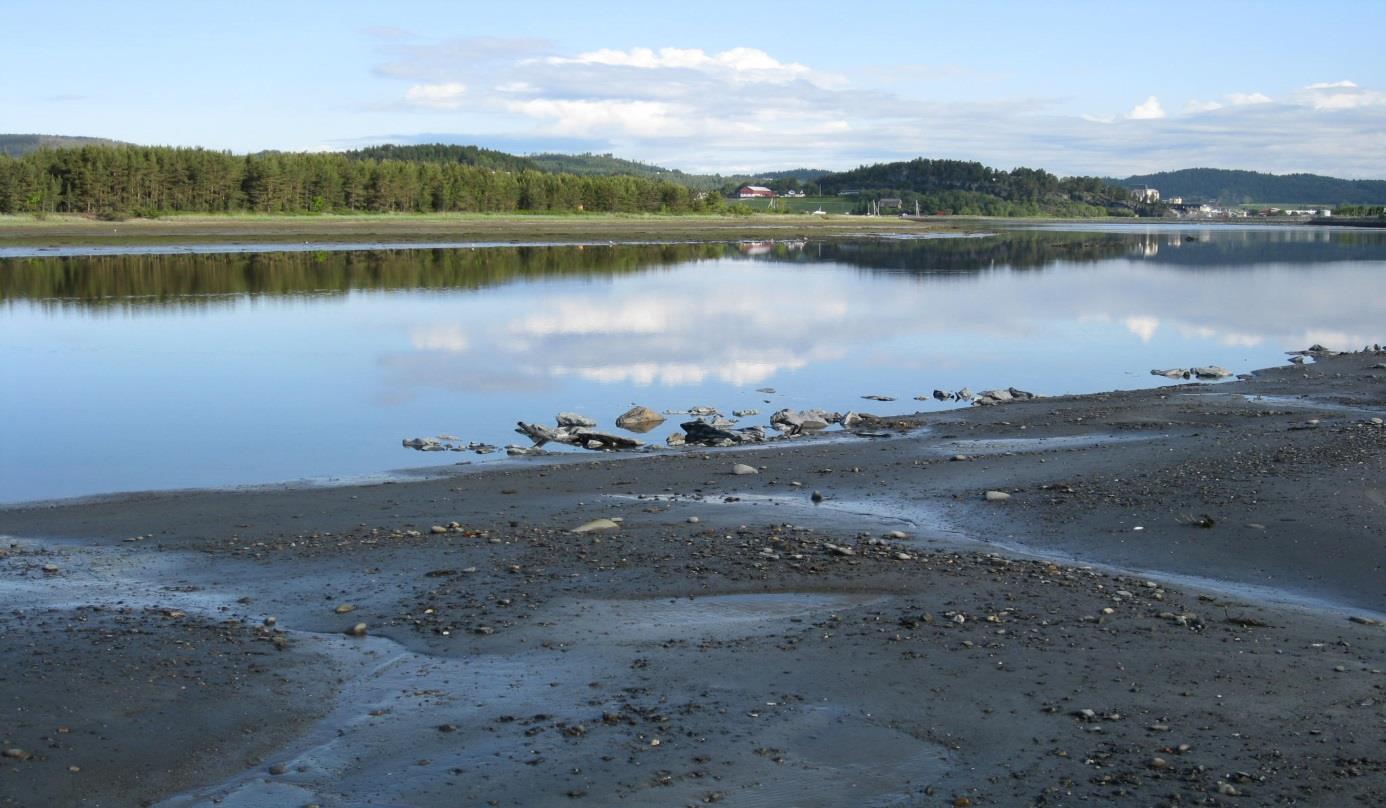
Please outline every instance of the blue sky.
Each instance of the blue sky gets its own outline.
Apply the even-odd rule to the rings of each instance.
[[[1386,2],[1028,2],[721,3],[678,4],[591,2],[481,4],[437,2],[68,2],[9,0],[4,11],[5,68],[0,75],[0,131],[104,136],[131,141],[231,149],[339,149],[377,142],[472,142],[520,152],[594,150],[698,171],[814,167],[833,168],[917,156],[975,159],[1002,167],[1032,165],[1063,173],[1126,174],[1199,165],[1386,179]]]

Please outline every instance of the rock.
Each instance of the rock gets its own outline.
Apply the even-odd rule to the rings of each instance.
[[[287,765],[283,763],[277,763],[269,767],[268,772],[270,774],[276,776],[282,775],[286,773],[288,769]]]
[[[685,431],[685,443],[715,446],[725,446],[748,443],[756,443],[765,441],[765,431],[760,427],[750,427],[733,430],[713,426],[701,420],[695,420],[680,424]]]
[[[687,518],[687,523],[692,524],[696,524],[700,523],[700,518],[697,516],[691,516]]]
[[[59,572],[59,568],[56,564],[48,563],[44,563],[41,568],[45,574],[55,574]]]
[[[344,603],[335,607],[334,612],[337,614],[345,614],[356,610],[357,608],[354,604]]]
[[[805,431],[816,431],[826,429],[831,423],[842,420],[842,416],[826,413],[820,410],[809,410],[801,412],[789,409],[782,409],[771,415],[770,422],[772,427],[788,434],[799,434]]]
[[[1168,369],[1153,369],[1150,371],[1151,375],[1161,376],[1168,378],[1187,378],[1189,375],[1189,371],[1183,368],[1172,368]]]
[[[848,412],[843,417],[841,423],[844,428],[850,429],[862,423],[865,419],[861,415],[855,412]]]
[[[904,540],[908,538],[908,534],[903,531],[898,530],[894,530],[886,533],[886,538],[897,540]]]
[[[989,502],[1001,502],[1009,500],[1012,496],[1008,493],[995,490],[990,490],[984,493],[985,500]]]
[[[971,460],[971,458],[964,454],[956,454],[950,457],[950,461],[957,462],[963,462]]]
[[[686,440],[685,435],[681,432],[676,432],[670,434],[666,439],[666,444],[670,446],[682,446],[686,444]]]
[[[1037,395],[1031,392],[1012,387],[1008,387],[1007,391],[1014,400],[1031,400],[1037,398]]]
[[[1168,768],[1169,764],[1165,759],[1158,757],[1154,757],[1150,762],[1150,767],[1154,769],[1163,769]]]
[[[362,622],[356,624],[351,628],[345,631],[348,636],[361,637],[366,636],[368,627],[366,623]]]
[[[1375,619],[1361,616],[1349,616],[1349,621],[1357,624],[1369,626],[1377,626],[1381,625],[1380,621]]]
[[[439,525],[434,525],[430,527],[430,533],[435,535],[447,533],[447,528],[443,526]]]
[[[758,415],[758,410],[754,409],[746,409],[744,410],[734,410],[732,415],[737,418],[741,418],[750,417]]]
[[[28,752],[20,748],[14,747],[7,747],[0,753],[3,757],[16,760],[28,760],[30,756]]]
[[[456,732],[458,728],[456,725],[449,723],[445,723],[438,726],[437,729],[439,732],[448,733]]]
[[[428,450],[429,448],[438,446],[438,441],[431,438],[417,438],[405,439],[401,443],[406,448],[412,448],[418,450]]]
[[[1005,403],[1012,401],[1014,397],[1009,389],[994,389],[985,391],[976,396],[973,400],[974,405],[984,406]]]
[[[1295,364],[1303,364],[1308,360],[1302,355],[1297,355],[1295,356],[1291,356],[1288,361]]]
[[[644,445],[641,441],[625,437],[605,433],[585,431],[575,431],[573,434],[576,442],[586,448],[598,450],[613,449],[630,449],[640,447]]]
[[[1219,379],[1229,377],[1233,375],[1231,371],[1216,365],[1194,367],[1189,370],[1196,377],[1200,379]]]
[[[872,394],[870,395],[864,395],[860,397],[866,400],[871,400],[885,402],[895,401],[894,397],[876,394]]]
[[[855,555],[854,549],[850,547],[828,543],[824,543],[823,547],[832,555],[837,556],[851,556]]]
[[[950,398],[950,394],[940,389],[935,389],[932,393],[933,398],[940,401],[944,401]]]
[[[776,389],[771,387],[765,387],[761,388],[757,388],[756,392],[767,394],[772,394],[776,393]]]
[[[604,518],[599,518],[583,524],[578,527],[571,530],[570,533],[581,534],[619,529],[620,525],[612,519]]]
[[[815,503],[815,504],[820,503],[824,500],[824,496],[820,492],[815,490],[810,497],[811,501]]]
[[[556,423],[561,427],[574,427],[591,428],[596,427],[597,423],[595,420],[579,414],[570,412],[561,412],[556,417]]]
[[[739,463],[732,466],[732,474],[740,476],[759,474],[759,470],[752,466]]]
[[[557,442],[571,442],[571,436],[565,432],[560,432],[541,425],[519,421],[515,431],[528,437],[533,441],[535,446],[542,446],[550,441]]]
[[[664,416],[644,406],[636,405],[618,417],[615,422],[617,427],[633,432],[640,433],[648,432],[661,424],[666,420]]]
[[[720,415],[720,413],[715,407],[705,406],[699,406],[691,407],[688,411],[689,415],[700,416],[713,416]]]
[[[964,387],[955,394],[955,399],[964,401],[973,399],[973,393],[970,388]]]

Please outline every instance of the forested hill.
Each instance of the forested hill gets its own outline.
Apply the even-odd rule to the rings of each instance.
[[[12,156],[17,156],[41,149],[50,148],[68,148],[89,145],[123,145],[118,141],[101,138],[35,134],[0,134],[0,154]]]
[[[289,213],[328,212],[690,212],[722,209],[723,198],[716,194],[701,195],[675,182],[627,176],[579,176],[530,170],[504,170],[456,161],[383,159],[333,153],[263,153],[244,156],[201,149],[129,146],[84,146],[76,148],[41,149],[16,157],[0,155],[0,213],[77,213],[110,217],[159,215],[168,212],[240,212]]]
[[[451,163],[505,171],[544,170],[532,160],[504,152],[471,145],[440,144],[406,145],[386,144],[342,152],[347,158],[358,160],[394,160],[419,163]]]
[[[1324,204],[1329,205],[1344,203],[1374,205],[1386,204],[1386,180],[1348,180],[1312,174],[1277,175],[1250,171],[1203,168],[1194,168],[1132,177],[1114,181],[1128,188],[1146,186],[1156,188],[1164,198],[1178,196],[1190,201],[1232,203]]]
[[[849,193],[863,199],[899,198],[908,210],[918,201],[922,212],[1006,216],[1047,215],[1127,215],[1152,212],[1134,204],[1128,189],[1099,178],[1089,177],[1060,178],[1045,171],[1021,167],[1008,171],[991,168],[977,162],[919,159],[865,166],[849,171],[824,175],[816,180],[824,194]]]
[[[616,157],[610,154],[585,153],[576,155],[546,153],[528,157],[543,170],[582,175],[628,175],[673,181],[700,191],[729,190],[728,186],[734,186],[750,182],[773,183],[789,180],[808,182],[829,172],[825,170],[804,168],[748,174],[696,174]]]

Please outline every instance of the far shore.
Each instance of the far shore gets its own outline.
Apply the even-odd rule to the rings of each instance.
[[[1268,220],[1205,221],[1111,218],[1098,219],[860,216],[839,214],[677,215],[637,214],[445,214],[183,214],[112,221],[76,214],[55,214],[40,218],[28,215],[0,215],[0,247],[181,244],[253,241],[264,243],[318,241],[342,243],[399,242],[578,242],[596,240],[631,241],[699,241],[765,239],[839,239],[938,232],[983,232],[989,229],[1057,225],[1197,225],[1202,226],[1303,224],[1296,221]]]

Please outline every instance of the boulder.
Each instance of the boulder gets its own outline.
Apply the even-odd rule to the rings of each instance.
[[[638,433],[645,433],[660,425],[666,420],[664,416],[644,406],[636,405],[617,418],[615,422],[619,428]]]
[[[1190,374],[1189,371],[1183,368],[1170,368],[1168,369],[1153,369],[1150,371],[1151,375],[1160,376],[1173,379],[1176,378],[1188,378]]]
[[[933,398],[940,401],[944,401],[950,398],[950,394],[940,389],[935,389],[932,394]]]
[[[603,433],[583,430],[574,433],[574,442],[589,449],[601,450],[612,449],[628,449],[637,448],[644,445],[641,441],[625,437]]]
[[[753,475],[759,474],[759,470],[756,468],[746,464],[738,463],[733,465],[731,473],[738,476]]]
[[[1233,375],[1231,371],[1216,365],[1194,367],[1189,370],[1196,377],[1200,379],[1217,379],[1229,377]]]
[[[596,427],[597,423],[595,420],[579,414],[570,412],[561,412],[556,417],[556,422],[559,427],[572,427],[591,428]]]

